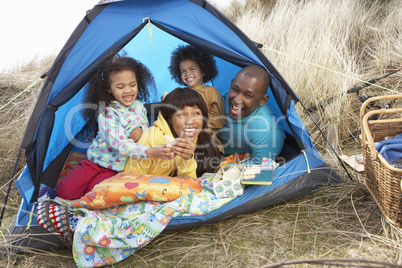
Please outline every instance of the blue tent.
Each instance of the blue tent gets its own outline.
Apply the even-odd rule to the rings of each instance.
[[[86,14],[58,55],[52,67],[47,73],[47,78],[28,124],[21,146],[25,151],[26,167],[16,182],[18,188],[23,198],[19,211],[10,230],[11,234],[29,234],[28,238],[10,242],[16,245],[34,248],[50,248],[58,245],[60,241],[37,224],[33,210],[41,183],[54,186],[64,162],[72,147],[86,149],[76,138],[85,128],[86,122],[78,111],[82,108],[83,98],[87,82],[99,64],[112,51],[119,51],[140,60],[150,69],[154,76],[159,97],[166,91],[170,91],[178,86],[171,78],[168,69],[171,51],[180,44],[191,44],[215,56],[220,75],[211,84],[224,94],[228,91],[230,82],[242,67],[253,64],[263,66],[269,71],[271,79],[269,94],[269,103],[278,117],[284,117],[281,123],[287,134],[286,144],[297,152],[275,171],[273,183],[268,186],[251,186],[245,189],[245,193],[222,207],[204,216],[175,218],[171,221],[166,230],[175,230],[194,227],[211,222],[215,222],[227,217],[249,212],[306,195],[319,188],[330,183],[339,181],[339,177],[323,161],[310,139],[309,134],[295,110],[294,105],[300,100],[271,63],[260,51],[257,44],[252,41],[228,19],[205,0],[130,0],[128,1],[102,1]],[[158,101],[156,97],[147,101],[149,108],[153,103]],[[31,219],[32,225],[26,230],[27,224]]]

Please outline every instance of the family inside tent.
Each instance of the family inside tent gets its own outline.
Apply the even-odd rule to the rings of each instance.
[[[295,108],[299,99],[273,65],[250,39],[225,16],[204,0],[129,0],[123,1],[102,1],[87,13],[65,44],[49,71],[28,124],[21,144],[27,164],[16,182],[23,200],[9,233],[25,235],[22,239],[9,239],[20,248],[26,245],[30,248],[50,249],[63,243],[72,249],[74,260],[79,267],[100,266],[119,262],[149,243],[162,232],[192,228],[302,197],[321,187],[340,180],[333,170],[322,160]]]
[[[227,94],[222,96],[217,88],[207,85],[219,74],[215,61],[211,55],[192,45],[179,45],[172,52],[168,70],[171,76],[181,87],[169,89],[160,97],[161,101],[153,113],[156,119],[150,126],[149,112],[143,102],[156,94],[153,74],[143,63],[122,53],[108,55],[90,79],[85,97],[87,103],[96,103],[97,110],[91,107],[84,110],[84,116],[93,131],[86,154],[71,154],[77,164],[64,168],[54,190],[43,184],[39,193],[37,212],[38,221],[46,230],[59,233],[63,242],[73,249],[74,257],[79,266],[91,266],[115,263],[125,258],[148,243],[163,231],[173,217],[205,214],[225,204],[243,193],[248,180],[253,181],[264,170],[273,171],[281,162],[279,155],[283,149],[285,134],[267,101],[270,77],[265,68],[255,65],[246,66],[234,75]]]

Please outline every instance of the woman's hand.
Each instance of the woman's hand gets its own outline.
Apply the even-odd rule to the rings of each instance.
[[[155,147],[147,149],[146,154],[148,158],[155,157],[163,159],[171,159],[175,158],[175,155],[170,148],[167,148],[166,144],[162,145],[159,145]]]
[[[174,154],[177,155],[181,156],[184,160],[188,160],[192,158],[195,150],[196,148],[196,146],[190,139],[186,138],[177,138],[173,143],[171,149]]]
[[[135,127],[137,128],[133,129],[128,138],[134,140],[132,141],[137,142],[139,139],[143,132],[142,128],[140,127]]]

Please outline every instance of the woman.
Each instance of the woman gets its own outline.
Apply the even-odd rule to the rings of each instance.
[[[136,171],[144,174],[168,176],[190,177],[194,179],[200,176],[205,172],[213,172],[219,162],[219,152],[216,146],[211,143],[211,136],[205,131],[208,124],[208,111],[204,100],[200,94],[189,88],[177,88],[165,97],[160,108],[158,117],[153,126],[144,131],[138,143],[152,148],[162,144],[166,144],[165,135],[175,138],[170,148],[172,153],[173,159],[169,159],[151,158],[144,160],[132,158],[128,160],[124,171]],[[199,160],[198,166],[194,156]]]

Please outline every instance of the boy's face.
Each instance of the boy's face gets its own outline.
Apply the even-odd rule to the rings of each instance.
[[[228,95],[229,111],[228,113],[229,117],[235,120],[248,116],[254,112],[258,107],[265,104],[269,97],[268,95],[265,95],[263,82],[255,77],[239,73],[234,80],[232,80],[229,93]]]
[[[190,59],[187,59],[180,62],[180,66],[181,78],[183,82],[184,83],[189,87],[191,88],[197,86],[199,86],[203,84],[203,80],[204,74],[196,62]]]

